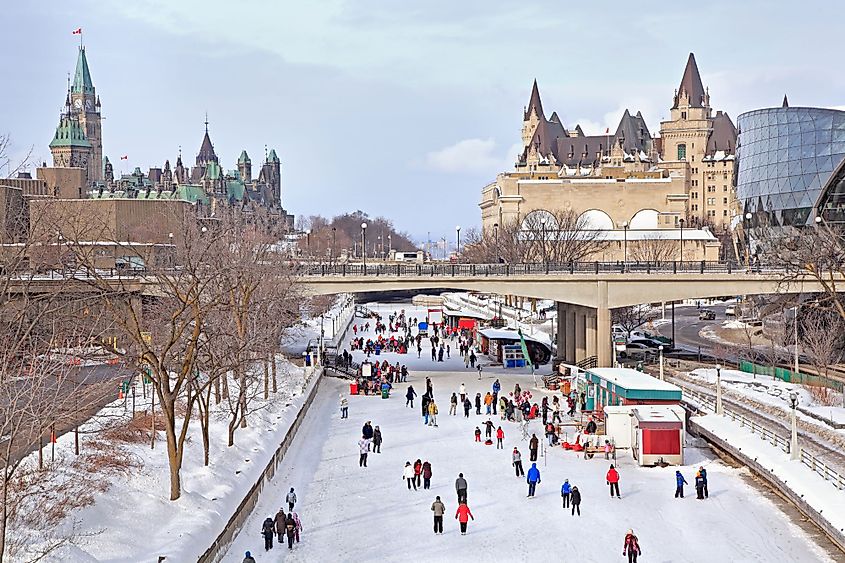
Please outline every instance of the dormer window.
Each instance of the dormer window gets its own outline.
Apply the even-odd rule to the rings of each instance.
[[[682,111],[681,114],[681,119],[686,120],[687,118],[687,113],[686,111]]]

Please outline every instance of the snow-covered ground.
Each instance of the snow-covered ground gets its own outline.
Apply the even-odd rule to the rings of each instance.
[[[674,499],[675,468],[639,468],[627,452],[619,451],[621,499],[610,498],[604,477],[610,463],[599,457],[588,461],[559,447],[545,452],[538,464],[542,479],[535,499],[528,499],[525,479],[514,477],[510,454],[516,445],[522,453],[526,470],[530,467],[527,444],[515,424],[504,422],[505,450],[473,442],[473,432],[488,416],[448,416],[448,398],[464,382],[470,395],[488,391],[497,376],[507,392],[518,382],[525,388],[533,384],[528,371],[487,367],[482,381],[455,356],[442,363],[432,361],[425,347],[422,356],[386,354],[380,358],[409,365],[411,376],[408,383],[423,393],[426,375],[431,377],[439,410],[438,427],[423,426],[418,402],[413,409],[405,407],[405,385],[399,385],[389,400],[351,395],[348,420],[340,420],[337,396],[347,390],[347,381],[326,379],[275,479],[264,489],[256,509],[223,561],[239,563],[248,549],[258,561],[429,561],[621,561],[622,540],[628,527],[636,530],[646,561],[797,561],[830,561],[826,554],[744,478],[748,470],[731,468],[714,459],[707,449],[686,448],[688,465],[680,469],[691,483],[698,465],[708,467],[710,499],[699,502],[689,487],[687,499]],[[300,500],[295,508],[304,523],[302,541],[290,554],[284,545],[265,553],[260,531],[262,520],[278,511],[290,486],[296,488]],[[358,467],[358,445],[362,424],[369,420],[380,427],[384,437],[383,454],[370,453],[369,468]],[[459,471],[467,478],[469,505],[475,517],[466,536],[461,536],[454,518],[456,503],[454,483]],[[405,461],[430,460],[433,470],[431,490],[409,491],[401,477]],[[565,478],[580,489],[583,497],[581,517],[561,508],[560,487]],[[438,494],[447,505],[444,536],[433,535],[431,504]],[[404,309],[414,316],[412,307],[392,304],[381,311]],[[535,421],[530,429],[543,439],[541,426]]]
[[[767,404],[786,410],[790,409],[790,393],[794,392],[798,394],[798,402],[800,409],[813,413],[819,416],[835,422],[845,424],[845,410],[842,406],[842,396],[839,392],[833,394],[835,405],[831,406],[819,404],[805,386],[786,382],[766,375],[757,374],[756,376],[741,371],[722,368],[721,373],[721,381],[725,389]],[[700,368],[689,373],[689,377],[711,384],[715,384],[717,370],[708,368]],[[815,423],[819,422],[811,417],[804,417],[809,422]]]
[[[336,299],[329,310],[323,315],[312,318],[304,314],[300,325],[289,329],[283,344],[283,350],[289,354],[299,354],[305,351],[310,342],[314,347],[318,344],[321,334],[327,343],[340,338],[343,334],[355,312],[355,303],[353,297],[348,294],[340,294]]]

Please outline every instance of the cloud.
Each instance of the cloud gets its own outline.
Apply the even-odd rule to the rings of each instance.
[[[516,144],[510,147],[505,154],[497,150],[497,144],[493,138],[481,139],[475,138],[461,140],[452,145],[427,153],[425,163],[428,168],[441,172],[452,173],[485,174],[493,175],[512,167],[517,153],[521,150],[521,145]]]

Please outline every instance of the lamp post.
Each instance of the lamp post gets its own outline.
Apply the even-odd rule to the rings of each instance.
[[[362,221],[361,226],[362,248],[362,252],[364,271],[366,271],[366,235],[367,223]]]
[[[311,233],[311,229],[307,229],[306,232],[307,253],[307,254],[310,258],[311,252],[310,239]]]
[[[334,263],[335,252],[336,244],[336,227],[332,227],[332,241],[331,258],[331,262]]]
[[[499,225],[498,223],[494,223],[493,227],[494,233],[494,244],[496,256],[496,263],[499,263],[500,253],[499,254],[498,235],[498,231]]]
[[[660,344],[659,349],[659,376],[661,381],[665,381],[664,374],[664,346]]]
[[[683,231],[685,220],[682,218],[679,219],[680,231],[680,262],[682,266],[683,264],[683,257],[684,259],[683,250]]]
[[[623,272],[627,270],[627,231],[629,227],[628,221],[624,221],[622,225],[623,227]]]
[[[715,411],[717,415],[724,415],[723,405],[722,400],[722,395],[720,373],[721,367],[718,363],[716,366],[717,375],[716,373],[716,404]]]
[[[388,257],[392,252],[392,234],[388,234],[387,236],[388,242]]]
[[[460,260],[460,234],[461,228],[460,226],[456,226],[457,244],[456,258],[459,262]]]
[[[791,407],[791,429],[790,452],[790,459],[796,461],[801,459],[800,448],[798,443],[797,426],[796,410],[798,402],[798,394],[794,391],[789,394]]]
[[[170,264],[172,267],[175,263],[175,252],[173,242],[174,237],[174,233],[170,232],[169,234],[168,232],[168,237],[170,249]]]
[[[799,374],[799,351],[798,328],[798,312],[799,304],[792,308],[794,312],[793,316],[794,330],[794,361],[795,375],[798,376]]]
[[[546,229],[547,217],[543,216],[540,220],[541,228],[541,234],[542,248],[541,246],[542,257],[544,265],[548,265],[548,258],[546,250]]]
[[[745,215],[746,225],[746,266],[750,268],[751,260],[751,220],[753,216],[751,212],[747,212]]]

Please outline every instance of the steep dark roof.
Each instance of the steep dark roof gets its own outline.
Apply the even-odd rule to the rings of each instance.
[[[736,147],[737,131],[735,126],[727,113],[718,110],[713,119],[713,129],[709,136],[707,145],[706,154],[711,155],[717,151],[724,151],[730,154],[734,154]]]
[[[214,151],[213,145],[210,139],[207,127],[206,128],[199,152],[196,158],[196,162],[197,166],[212,161],[217,162],[217,156]]]
[[[533,85],[528,107],[527,108],[524,114],[524,119],[528,120],[528,118],[534,110],[542,121],[545,120],[545,116],[543,112],[542,104],[540,98],[539,91],[536,79],[535,78]]]
[[[690,53],[684,73],[675,100],[673,108],[677,108],[680,95],[685,92],[688,94],[690,107],[703,107],[705,95],[705,90],[703,86],[697,65],[695,59],[694,54]]]
[[[651,137],[644,119],[638,110],[636,116],[631,116],[630,112],[626,109],[621,119],[614,136],[614,140],[618,140],[620,137],[624,138],[623,149],[629,153],[635,150],[647,152],[647,141],[651,141]]]
[[[94,93],[94,87],[91,78],[84,46],[80,46],[79,50],[77,63],[74,75],[71,91],[75,93]]]
[[[785,93],[782,104],[783,109],[784,108],[788,108],[789,106],[787,96]]]

